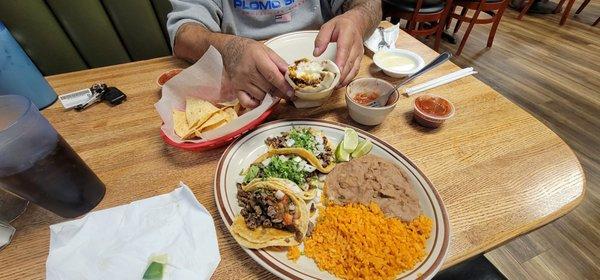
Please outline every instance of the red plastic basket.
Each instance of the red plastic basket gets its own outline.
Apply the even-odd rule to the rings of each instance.
[[[267,117],[272,114],[275,109],[276,105],[279,103],[279,99],[276,99],[271,107],[267,109],[264,113],[241,128],[237,130],[218,138],[211,140],[199,143],[177,143],[172,140],[161,130],[160,132],[161,136],[166,143],[170,145],[184,150],[195,151],[204,151],[209,150],[223,146],[228,144],[237,138],[241,136],[259,125],[264,122]]]

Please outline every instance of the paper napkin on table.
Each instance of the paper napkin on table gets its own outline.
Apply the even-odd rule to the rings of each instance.
[[[390,49],[396,49],[396,42],[399,35],[399,23],[390,27],[384,29],[384,35],[386,42],[390,45]],[[381,34],[377,28],[373,33],[364,43],[365,47],[366,47],[374,53],[378,51],[378,45],[381,40]]]
[[[51,233],[50,250],[46,265],[46,276],[47,280],[86,279],[141,279],[149,264],[152,256],[167,255],[167,262],[164,268],[163,279],[209,279],[220,262],[220,257],[213,219],[207,210],[198,202],[190,189],[181,182],[179,187],[170,193],[133,202],[129,204],[89,213],[83,218],[50,226]]]

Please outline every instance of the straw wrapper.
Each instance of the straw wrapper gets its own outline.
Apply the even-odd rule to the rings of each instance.
[[[243,114],[229,123],[215,129],[202,133],[201,139],[189,140],[183,140],[174,132],[173,115],[172,116],[173,109],[184,110],[186,97],[195,97],[214,103],[230,101],[236,97],[221,85],[228,83],[221,78],[224,76],[222,57],[218,50],[211,46],[198,61],[168,81],[162,88],[162,98],[154,105],[163,122],[161,129],[167,137],[177,143],[189,142],[192,143],[198,143],[218,138],[240,129],[251,121],[257,118],[273,105],[280,101],[268,94],[267,94],[262,102],[258,107]]]

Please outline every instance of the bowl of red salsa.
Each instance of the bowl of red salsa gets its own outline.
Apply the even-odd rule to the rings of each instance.
[[[445,98],[435,95],[425,94],[427,95],[422,95],[416,98],[414,102],[414,119],[420,124],[427,127],[436,128],[443,124],[448,119],[454,115],[455,109],[452,103]]]
[[[389,113],[394,109],[399,98],[399,94],[397,90],[389,96],[387,103],[380,107],[371,107],[367,105],[378,98],[381,94],[385,94],[392,90],[394,86],[385,80],[374,78],[360,78],[352,81],[346,88],[346,93],[345,98],[350,117],[357,122],[364,125],[377,125],[383,122]]]

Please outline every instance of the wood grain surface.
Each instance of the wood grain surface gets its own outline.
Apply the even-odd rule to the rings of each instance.
[[[412,104],[414,97],[403,97],[385,122],[377,127],[360,126],[349,118],[343,97],[344,89],[338,90],[327,104],[319,108],[300,110],[283,103],[271,118],[306,117],[348,123],[369,131],[407,155],[428,176],[439,191],[447,208],[451,225],[451,243],[445,267],[495,247],[504,242],[547,223],[565,214],[580,202],[584,193],[584,176],[580,165],[570,148],[554,133],[533,117],[474,77],[468,78],[428,91],[448,98],[456,106],[456,115],[438,130],[424,129],[412,121]],[[169,57],[54,76],[47,78],[59,94],[87,87],[96,82],[104,82],[118,87],[128,95],[128,100],[115,108],[99,103],[83,112],[64,111],[58,103],[42,112],[105,183],[107,187],[106,197],[96,209],[104,209],[171,191],[180,180],[189,185],[200,202],[209,209],[215,221],[222,259],[213,279],[265,279],[274,277],[248,257],[230,235],[219,217],[212,192],[215,167],[224,148],[203,152],[187,152],[166,145],[159,135],[160,119],[153,106],[160,96],[160,90],[154,81],[164,70],[187,65],[182,62]],[[65,220],[33,205],[13,224],[18,230],[12,244],[0,252],[0,279],[44,279],[49,242],[49,225]],[[403,32],[398,41],[398,47],[415,51],[429,61],[436,56],[435,52]],[[359,77],[372,76],[398,82],[376,70],[368,53],[363,59]],[[458,69],[454,64],[448,62],[409,84],[413,85]]]
[[[479,72],[478,78],[533,115],[558,134],[572,149],[580,161],[586,176],[586,195],[581,204],[568,214],[539,229],[515,239],[501,247],[486,253],[486,257],[509,279],[600,279],[600,93],[600,28],[590,26],[600,15],[600,1],[591,1],[579,15],[571,17],[564,26],[558,26],[562,14],[535,15],[527,14],[522,21],[517,20],[518,11],[508,9],[503,17],[491,49],[484,49],[490,25],[476,26],[470,36],[467,46],[460,57],[454,58],[453,62],[462,67],[474,66]],[[458,46],[443,42],[442,50],[455,51]],[[584,1],[577,0],[572,11]],[[458,33],[458,38],[463,35],[464,29]],[[433,40],[428,40],[429,45],[433,47]]]

